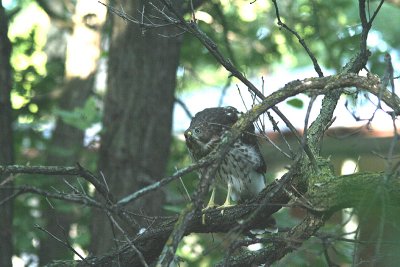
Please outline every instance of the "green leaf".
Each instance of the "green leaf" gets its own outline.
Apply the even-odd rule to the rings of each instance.
[[[67,124],[82,130],[84,130],[88,128],[94,124],[100,121],[101,115],[94,98],[90,96],[83,107],[78,107],[71,111],[64,110],[58,109],[55,110],[56,115],[60,116],[63,121]]]
[[[295,99],[288,100],[287,103],[289,105],[296,108],[300,108],[299,109],[303,108],[304,105],[303,101],[297,98],[293,98]]]

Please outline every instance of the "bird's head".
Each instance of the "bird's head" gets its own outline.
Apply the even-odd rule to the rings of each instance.
[[[217,108],[208,108],[196,114],[192,120],[189,128],[184,133],[187,146],[195,160],[197,160],[208,154],[215,146],[219,142],[223,132],[230,128],[238,119],[238,111],[232,107],[219,107]]]

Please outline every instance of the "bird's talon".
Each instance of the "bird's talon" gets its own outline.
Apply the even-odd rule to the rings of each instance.
[[[216,204],[212,205],[207,205],[204,209],[203,207],[202,212],[204,212],[211,209],[218,208],[218,205],[214,205]]]

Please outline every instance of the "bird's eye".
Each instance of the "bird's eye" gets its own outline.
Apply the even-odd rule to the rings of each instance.
[[[195,128],[194,131],[195,134],[200,134],[201,132],[202,131],[198,128]]]

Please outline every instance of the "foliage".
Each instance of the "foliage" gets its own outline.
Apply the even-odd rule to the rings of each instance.
[[[200,28],[217,43],[223,54],[231,60],[248,77],[259,76],[273,71],[275,67],[283,65],[292,68],[310,65],[310,60],[294,35],[276,26],[275,10],[269,1],[255,1],[251,3],[239,1],[228,2],[224,1],[214,2],[203,4],[199,9],[200,13],[198,17]],[[350,1],[343,0],[329,1],[303,1],[289,1],[279,2],[281,15],[287,25],[298,32],[313,52],[323,67],[338,71],[351,56],[358,47],[358,41],[361,28],[359,23],[357,3]],[[217,85],[221,86],[225,81],[229,73],[222,69],[195,38],[191,35],[184,35],[184,43],[182,51],[181,63],[186,72],[180,79],[179,89]],[[390,49],[395,50],[399,45],[397,37],[400,33],[399,29],[393,25],[394,20],[387,21],[386,17],[395,17],[400,15],[399,9],[389,5],[384,5],[381,13],[377,18],[370,37],[372,56],[369,61],[372,71],[376,73],[382,73],[383,53]],[[371,1],[371,10],[378,4]],[[193,51],[200,51],[196,55]]]
[[[69,111],[58,109],[55,110],[55,114],[59,116],[66,124],[70,125],[82,130],[88,129],[96,123],[99,123],[101,117],[100,112],[98,106],[94,97],[89,97],[83,107],[78,107],[71,111]]]
[[[65,57],[47,58],[43,36],[42,29],[37,25],[31,27],[29,33],[12,39],[13,47],[12,61],[14,80],[12,95],[15,123],[15,146],[17,153],[17,164],[38,164],[43,163],[46,151],[57,148],[50,147],[48,140],[58,115],[66,124],[85,130],[101,120],[97,99],[89,98],[83,107],[68,111],[60,109],[58,105],[59,96],[58,89],[63,83]],[[201,6],[196,13],[199,27],[217,43],[222,52],[248,77],[259,76],[266,73],[273,72],[276,67],[281,66],[292,68],[310,65],[310,60],[294,36],[276,26],[275,10],[270,2],[257,0],[251,3],[247,1],[210,1]],[[298,32],[325,68],[338,71],[358,47],[358,41],[361,28],[359,24],[358,9],[354,1],[339,0],[331,1],[279,1],[281,14],[286,24]],[[184,34],[181,55],[181,69],[185,71],[179,78],[179,91],[208,86],[219,86],[225,83],[229,73],[222,69],[205,48],[192,35]],[[383,54],[400,48],[399,38],[400,30],[395,19],[386,19],[400,17],[400,9],[384,5],[374,24],[370,39],[372,56],[369,61],[369,67],[372,72],[382,74],[384,69]],[[31,243],[38,238],[38,232],[32,228],[33,223],[41,224],[40,215],[40,205],[48,204],[32,195],[25,195],[17,198],[14,212],[16,253],[28,252],[35,253],[37,248]],[[217,235],[213,238],[208,235],[195,235],[185,238],[178,250],[179,257],[189,262],[189,266],[203,266],[216,262],[221,255],[217,252],[223,245],[224,239]],[[179,213],[188,201],[184,187],[191,193],[195,190],[198,182],[197,175],[193,173],[169,185],[168,203],[164,208],[171,213]],[[321,244],[311,238],[303,247],[306,252],[300,251],[275,266],[296,265],[305,265],[311,257],[318,256],[314,266],[324,266],[325,262],[321,255]],[[190,163],[184,142],[174,137],[168,169],[168,174]],[[78,234],[74,241],[83,247],[88,245],[87,225],[88,210],[77,211],[75,207],[63,203],[59,208],[85,219],[78,224],[78,232],[87,234]],[[288,227],[298,222],[297,218],[292,217],[286,209],[276,215],[278,220]],[[348,263],[351,251],[346,244],[340,243],[336,249],[343,252],[340,262]],[[86,150],[85,161],[94,170],[95,153]],[[292,107],[303,108],[303,102],[295,98],[286,102]],[[38,177],[32,178],[30,184],[40,187],[46,183]],[[210,246],[218,248],[203,256],[203,251]],[[24,1],[22,8],[26,8],[31,1]],[[371,6],[376,7],[376,1],[371,1]],[[194,254],[201,250],[201,257]],[[11,24],[10,33],[15,30]],[[190,18],[191,14],[187,14],[185,18]]]

